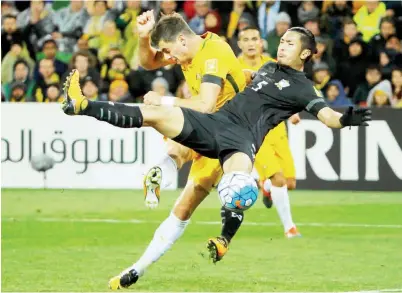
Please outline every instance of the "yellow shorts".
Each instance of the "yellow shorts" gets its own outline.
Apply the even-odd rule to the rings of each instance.
[[[285,122],[283,122],[269,132],[265,139],[256,156],[255,165],[260,178],[264,180],[271,177],[276,173],[283,172],[285,178],[295,178],[296,175],[293,158],[289,146]]]
[[[193,150],[188,148],[169,139],[166,139],[169,153],[173,153],[180,157],[183,162],[187,162],[192,160],[192,165],[188,177],[188,181],[192,181],[196,184],[202,186],[202,188],[209,192],[212,188],[217,186],[223,174],[222,168],[218,159],[212,159],[202,156]]]

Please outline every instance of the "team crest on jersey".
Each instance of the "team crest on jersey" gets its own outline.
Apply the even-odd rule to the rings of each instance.
[[[290,85],[289,81],[287,80],[282,79],[282,80],[277,83],[274,84],[278,87],[279,90],[281,90],[286,87],[289,87]]]
[[[206,74],[217,73],[218,71],[218,60],[216,59],[210,59],[205,62],[205,72]]]

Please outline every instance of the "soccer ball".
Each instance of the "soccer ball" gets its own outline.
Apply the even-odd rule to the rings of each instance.
[[[257,184],[255,180],[251,175],[244,172],[232,172],[227,174],[224,174],[218,186],[218,195],[221,202],[224,207],[230,210],[235,211],[243,211],[248,209],[256,202],[258,194],[258,188]]]

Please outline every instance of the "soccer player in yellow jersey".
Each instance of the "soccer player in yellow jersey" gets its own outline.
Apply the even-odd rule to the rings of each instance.
[[[264,195],[263,199],[264,203],[268,208],[271,207],[273,202],[283,225],[286,237],[291,238],[300,235],[292,219],[288,194],[287,190],[294,189],[296,185],[294,164],[288,141],[285,123],[284,121],[268,133],[256,157],[255,166],[259,176]],[[262,44],[259,30],[254,27],[248,27],[239,32],[238,41],[239,47],[243,53],[238,58],[243,69],[258,71],[261,66],[266,62],[275,60],[263,54],[261,47]],[[293,123],[297,123],[299,118],[297,113],[296,116],[292,116],[290,120]]]
[[[148,11],[137,18],[137,26],[140,37],[140,48],[139,55],[141,65],[148,70],[159,68],[169,64],[180,64],[193,97],[189,99],[181,99],[174,97],[162,97],[154,92],[148,93],[144,99],[144,104],[159,106],[177,106],[189,108],[206,113],[212,113],[216,111],[246,87],[246,77],[237,58],[228,44],[216,35],[209,32],[201,36],[195,34],[178,14],[163,16],[156,25],[152,11]],[[156,231],[153,239],[144,253],[136,263],[129,269],[130,275],[126,271],[110,280],[109,285],[111,289],[117,289],[131,285],[143,274],[146,268],[161,257],[183,233],[193,212],[209,193],[213,187],[217,185],[223,173],[219,160],[203,157],[192,150],[171,140],[167,140],[168,148],[168,153],[159,165],[151,168],[146,175],[144,179],[145,202],[148,207],[155,208],[159,202],[159,187],[168,185],[172,179],[169,175],[176,172],[185,163],[192,160],[192,165],[187,183],[168,218],[162,223]],[[220,260],[226,252],[231,238],[240,226],[243,220],[243,212],[230,212],[222,207],[221,212],[223,218],[234,217],[229,227],[223,223],[222,236],[209,239],[208,244],[210,256],[214,262]]]

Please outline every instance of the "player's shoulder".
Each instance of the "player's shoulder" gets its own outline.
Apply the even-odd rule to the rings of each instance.
[[[212,54],[217,55],[215,54],[223,53],[225,54],[230,53],[234,55],[233,51],[230,46],[227,42],[217,35],[209,32],[206,37],[206,39],[204,43],[204,47],[203,49],[204,53],[208,54]]]
[[[262,54],[261,56],[263,63],[272,62],[276,62],[274,63],[278,62],[273,58],[270,56],[266,54]]]

